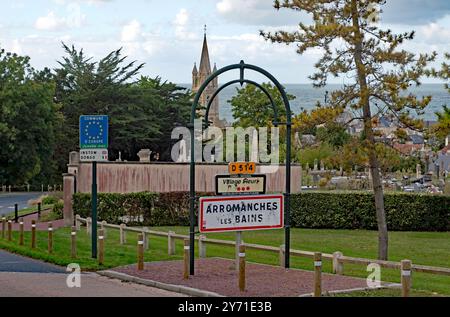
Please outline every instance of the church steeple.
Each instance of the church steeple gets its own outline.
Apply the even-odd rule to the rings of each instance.
[[[208,47],[208,43],[206,33],[206,26],[205,24],[203,44],[200,63],[198,69],[195,63],[192,76],[193,77],[192,90],[193,92],[197,92],[201,85],[206,81],[213,71],[217,71],[217,67],[214,63],[214,70],[212,71]],[[211,107],[209,113],[209,121],[213,122],[213,125],[217,127],[225,127],[226,122],[223,122],[219,117],[219,98],[217,95],[212,102]],[[200,97],[199,102],[202,106],[206,106],[211,97],[215,93],[218,88],[218,78],[216,77],[205,89]]]
[[[205,28],[204,38],[202,51],[200,64],[199,69],[199,73],[204,74],[211,74],[211,66],[210,62],[208,46],[206,34],[206,25]]]

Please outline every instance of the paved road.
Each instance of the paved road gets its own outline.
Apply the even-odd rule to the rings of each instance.
[[[121,281],[101,276],[94,273],[83,273],[80,278],[81,288],[69,288],[66,282],[69,276],[63,268],[57,267],[46,263],[11,254],[0,250],[0,298],[5,297],[111,297],[178,297],[183,295],[141,285],[130,283],[122,283]]]
[[[18,272],[41,273],[65,273],[65,270],[63,268],[39,261],[16,255],[0,250],[0,272]]]
[[[36,199],[40,197],[43,193],[39,192],[29,192],[31,193],[25,192],[27,193],[0,193],[0,216],[10,213],[14,211],[14,204],[19,204],[19,210],[23,209],[28,207],[28,201],[32,199]]]

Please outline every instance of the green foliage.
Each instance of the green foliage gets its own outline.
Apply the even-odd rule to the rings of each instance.
[[[62,172],[67,162],[68,152],[78,150],[78,124],[79,116],[85,114],[101,114],[110,116],[110,136],[109,141],[110,159],[117,159],[120,151],[123,159],[132,161],[138,159],[137,153],[143,148],[149,148],[153,151],[161,153],[161,159],[170,159],[170,133],[176,124],[185,125],[189,119],[190,101],[191,93],[172,83],[162,81],[160,77],[152,78],[146,77],[136,78],[144,64],[136,65],[135,61],[128,63],[120,50],[114,51],[97,62],[88,59],[83,51],[63,44],[67,56],[59,62],[60,66],[56,71],[55,77],[57,82],[56,97],[61,104],[65,120],[63,135],[58,152],[60,156],[59,166]]]
[[[237,88],[237,95],[227,102],[231,103],[233,116],[236,120],[233,126],[242,128],[253,127],[267,127],[272,126],[272,122],[275,120],[274,111],[269,98],[265,94],[265,93],[253,85],[247,85],[243,88]],[[273,98],[277,112],[279,121],[284,122],[286,115],[286,110],[281,95],[276,86],[274,86],[270,83],[263,83],[262,85]],[[292,95],[288,95],[288,99],[292,101],[296,97]]]
[[[438,137],[442,138],[443,139],[448,136],[450,135],[450,107],[446,105],[443,106],[443,111],[441,112],[436,112],[436,116],[438,117],[438,122],[434,128],[434,130]]]
[[[45,205],[52,205],[57,203],[61,200],[59,198],[53,195],[47,195],[49,196],[44,196],[42,199],[42,204]]]
[[[141,193],[119,194],[99,194],[98,199],[98,216],[100,220],[105,220],[110,223],[120,223],[124,222],[131,225],[161,226],[176,225],[189,225],[189,216],[187,211],[189,207],[189,194],[184,192],[178,193],[170,193],[158,194],[143,192]],[[90,216],[91,212],[91,200],[89,194],[76,193],[73,199],[74,204],[73,208],[76,214],[86,217]]]
[[[46,74],[48,70],[39,73],[30,66],[29,57],[8,53],[0,48],[0,167],[0,184],[23,184],[28,182],[38,175],[51,175],[56,167],[52,163],[52,157],[55,147],[56,129],[60,126],[61,120],[57,106],[53,101],[54,83],[48,80]]]
[[[316,135],[318,140],[322,142],[326,142],[331,145],[335,148],[341,147],[348,143],[351,137],[347,132],[345,127],[339,124],[332,122],[330,122],[323,127],[317,128]]]
[[[308,163],[310,167],[314,166],[314,161],[320,162],[321,160],[329,162],[332,158],[336,156],[336,152],[334,151],[332,146],[327,143],[323,143],[316,147],[311,147],[299,150],[297,154],[297,160],[303,167]]]
[[[62,201],[56,201],[58,202],[54,203],[52,210],[53,215],[57,218],[55,219],[62,219],[63,217],[64,206],[64,202]]]
[[[291,205],[292,225],[299,228],[336,229],[364,229],[373,230],[377,228],[374,198],[373,194],[365,192],[306,192],[291,195]],[[118,224],[127,219],[131,225],[159,226],[185,226],[189,224],[189,194],[185,192],[157,194],[146,192],[142,193],[122,194],[100,194],[98,209],[99,219]],[[388,228],[392,231],[450,231],[450,196],[440,195],[423,195],[403,193],[385,193],[385,199]],[[85,218],[91,215],[90,195],[77,193],[73,199],[74,212]],[[200,196],[213,195],[206,193],[196,193]]]
[[[375,230],[377,226],[374,198],[373,194],[362,192],[356,193],[307,192],[292,196],[291,203],[292,222],[294,227],[309,228],[348,229],[360,229]],[[450,196],[439,195],[424,195],[401,193],[385,193],[385,204],[388,228],[392,231],[450,231]]]

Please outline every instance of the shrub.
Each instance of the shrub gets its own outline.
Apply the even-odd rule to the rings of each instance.
[[[146,192],[140,193],[119,194],[113,193],[102,193],[98,195],[98,216],[99,220],[118,224],[124,222],[130,225],[161,226],[184,226],[189,225],[189,193],[185,192],[175,192],[158,194]],[[74,195],[73,204],[74,212],[78,214],[82,217],[87,217],[91,215],[91,195],[78,193]]]
[[[63,217],[64,203],[65,202],[60,200],[53,205],[52,212],[57,218],[58,219],[62,219]]]
[[[291,204],[292,223],[293,227],[310,228],[347,229],[359,229],[376,230],[377,226],[375,205],[373,193],[367,192],[303,192],[305,193],[291,195]],[[385,193],[385,206],[388,229],[394,231],[450,231],[450,196],[440,195],[431,195],[407,193]]]
[[[58,197],[51,195],[46,196],[42,197],[42,204],[45,205],[52,205],[56,203],[60,200]]]
[[[377,225],[375,207],[373,194],[369,192],[305,192],[291,195],[291,226],[302,228],[333,229],[356,229],[377,230]],[[98,205],[98,214],[99,220],[105,220],[111,223],[118,223],[125,222],[131,225],[160,226],[185,226],[189,224],[189,193],[183,192],[164,193],[158,194],[146,192],[142,193],[118,194],[99,194]],[[385,204],[388,227],[390,231],[450,231],[450,196],[401,193],[385,193]],[[83,217],[88,217],[91,213],[90,194],[74,194],[74,212]],[[211,193],[197,193],[197,197],[212,195]]]

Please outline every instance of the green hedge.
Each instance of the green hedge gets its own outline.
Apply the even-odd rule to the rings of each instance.
[[[291,195],[292,224],[294,227],[311,228],[344,229],[359,229],[376,230],[377,226],[374,195],[368,192],[307,192],[300,194]],[[385,206],[388,229],[394,231],[450,231],[450,196],[438,195],[430,195],[406,193],[385,193]]]
[[[376,230],[377,226],[373,194],[366,192],[306,192],[291,195],[291,223],[293,227],[305,228],[338,229],[357,229]],[[189,224],[189,194],[185,192],[179,193],[174,192],[161,194],[149,193],[114,194],[99,194],[98,213],[99,219],[114,223],[126,222],[131,225],[158,226],[185,226]],[[450,196],[438,195],[424,195],[404,193],[385,193],[385,205],[388,225],[388,229],[392,231],[450,231]],[[90,194],[74,194],[74,212],[84,217],[91,216]],[[212,194],[202,193],[197,193],[198,196],[206,196]]]

